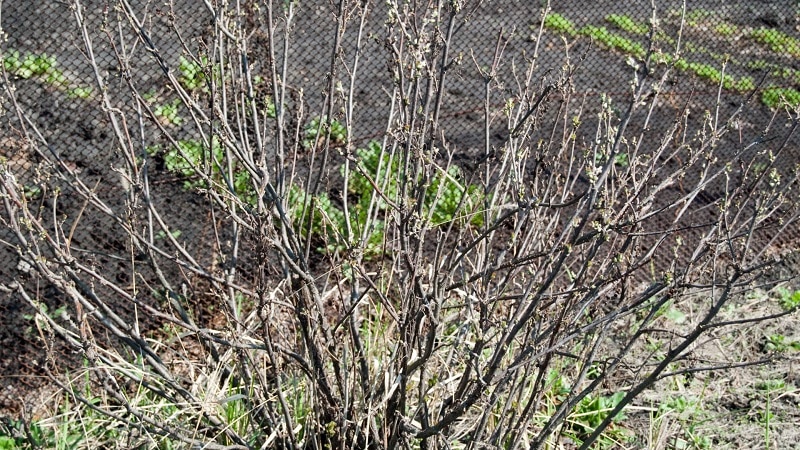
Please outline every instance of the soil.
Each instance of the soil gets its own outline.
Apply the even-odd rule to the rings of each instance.
[[[516,82],[511,61],[520,66],[531,55],[536,44],[529,37],[540,16],[538,3],[527,0],[495,0],[479,4],[456,36],[451,53],[464,55],[463,62],[451,70],[443,108],[444,140],[464,164],[474,160],[482,147],[482,120],[484,79],[477,67],[490,63],[499,32],[508,37],[504,63],[494,81],[500,87],[490,101],[500,106]],[[772,448],[796,448],[800,434],[792,424],[800,423],[797,388],[796,353],[788,352],[769,365],[694,376],[677,391],[701,400],[715,430],[707,432],[716,448],[751,448],[763,445],[763,426],[756,417],[764,408],[765,397],[753,380],[782,378],[788,386],[771,401],[776,417]],[[53,151],[100,186],[99,195],[115,208],[123,207],[124,187],[108,168],[121,163],[106,117],[95,99],[71,99],[65,91],[35,79],[16,81],[18,100],[42,130]],[[53,390],[43,369],[42,344],[30,318],[31,308],[14,295],[0,297],[0,349],[0,416],[33,415]],[[53,1],[33,7],[22,1],[3,4],[2,29],[9,36],[2,48],[55,55],[72,86],[91,84],[92,73],[85,61],[69,8]],[[322,109],[329,44],[335,25],[325,2],[300,8],[293,32],[287,84],[303,91],[309,118]],[[357,87],[357,124],[353,138],[359,145],[381,136],[388,106],[387,92],[392,86],[386,67],[386,53],[381,38],[383,20],[375,20],[364,43],[360,81]],[[583,56],[575,78],[576,102],[584,101],[587,112],[598,111],[601,93],[608,93],[620,104],[626,99],[631,72],[623,56],[580,39],[567,49],[574,61]],[[200,2],[189,2],[175,11],[161,5],[147,10],[150,18],[145,27],[166,63],[175,68],[184,49],[169,26],[175,24],[187,49],[204,49],[211,18]],[[164,170],[153,175],[161,194],[155,199],[179,226],[183,240],[210,265],[215,264],[215,249],[208,245],[214,232],[213,218],[199,205],[196,195],[186,191]],[[772,27],[797,37],[798,13],[785,2],[769,2],[707,0],[692,2],[692,8],[708,10],[740,27]],[[84,220],[75,237],[76,246],[96,253],[96,267],[117,272],[115,278],[123,284],[131,271],[125,243],[117,240],[114,227],[96,217]],[[676,75],[671,83],[658,110],[659,124],[671,124],[678,108],[688,103],[697,115],[715,106],[708,102],[717,89],[690,76]],[[565,9],[554,8],[579,25],[602,24],[607,13],[625,14],[644,22],[650,15],[649,6],[613,0],[575,0]],[[762,336],[780,333],[794,337],[800,326],[795,315],[776,322],[734,331],[723,353],[750,360],[763,356]],[[0,118],[0,150],[19,170],[18,177],[31,185],[37,184],[35,169],[48,170],[12,131],[20,126],[11,115]],[[729,134],[719,146],[732,151],[758,139],[774,113],[756,101],[746,106],[739,132]],[[759,50],[751,40],[724,40],[700,25],[686,30],[686,40],[701,44],[710,63],[715,53],[751,54]],[[540,44],[538,80],[560,70],[566,46],[558,36],[549,33]],[[161,69],[148,55],[135,62],[133,74],[143,92],[151,90],[168,96],[159,80]],[[114,95],[122,96],[126,90],[112,49],[98,45],[98,60]],[[0,249],[0,279],[37,283],[29,277],[15,252],[5,246]],[[84,3],[95,43],[104,41],[101,24],[113,17],[108,4],[100,0]],[[643,413],[630,413],[632,426],[649,423],[649,408],[675,389],[665,384],[650,392],[639,403]],[[676,439],[686,439],[685,420],[676,415],[666,417],[663,431],[674,439],[660,448],[679,448]],[[780,164],[788,167],[800,160],[800,136],[793,136]],[[724,93],[720,107],[721,118],[731,114],[745,98],[740,94]],[[65,305],[60,295],[43,285],[38,293],[52,312]],[[658,2],[666,30],[675,26],[668,13],[681,7],[681,1]],[[697,350],[698,357],[716,360],[722,356],[714,343],[723,341],[722,335]],[[762,295],[762,300],[743,300],[740,309],[750,312],[772,311]],[[797,250],[796,233],[777,243],[776,253],[789,254]],[[795,256],[775,278],[797,277],[800,264]],[[492,144],[497,145],[505,139],[504,123],[493,121]],[[72,218],[81,205],[64,198],[61,213]],[[766,54],[759,56],[799,70],[798,63]],[[54,343],[59,358],[71,361],[75,357],[60,343]],[[193,282],[181,274],[168,274],[177,286]],[[354,28],[346,31],[343,42],[354,42]],[[345,45],[343,59],[352,58],[355,48]],[[758,151],[777,145],[779,139],[755,147]],[[739,65],[732,68],[737,75],[752,74]],[[380,18],[385,6],[380,1],[373,14]],[[771,129],[767,137],[778,136],[784,129]],[[263,54],[252,62],[256,68],[265,60]],[[198,314],[208,304],[197,302]],[[661,131],[655,125],[650,132],[655,136]],[[0,239],[6,239],[8,231],[0,230]],[[149,144],[162,144],[157,136]],[[2,107],[10,111],[5,98]]]

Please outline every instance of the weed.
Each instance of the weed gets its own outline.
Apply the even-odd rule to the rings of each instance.
[[[326,246],[316,248],[320,253],[334,253],[344,251],[349,247],[350,237],[344,235],[347,225],[345,213],[338,207],[333,204],[327,194],[323,193],[313,197],[297,186],[293,186],[288,190],[287,202],[290,206],[290,216],[297,220],[296,226],[307,239],[310,235],[321,236]],[[370,231],[368,239],[368,245],[364,252],[364,256],[368,259],[379,252],[383,239],[382,224],[377,222]],[[359,221],[361,211],[355,208],[351,213],[351,222],[355,232],[362,231],[367,221],[366,214],[363,215],[363,221]]]
[[[577,33],[574,24],[568,19],[562,15],[557,13],[551,12],[545,18],[544,23],[544,27],[562,34],[573,36]]]
[[[773,86],[767,88],[762,92],[761,99],[762,103],[771,108],[794,107],[800,105],[800,92],[793,88],[788,88]]]
[[[629,158],[628,154],[624,152],[621,152],[614,156],[614,164],[620,167],[624,168],[629,166]]]
[[[271,118],[273,119],[277,117],[276,114],[276,108],[273,100],[269,97],[268,96],[265,100],[265,109],[264,113],[266,117]]]
[[[358,161],[356,169],[349,174],[348,191],[356,201],[348,208],[353,236],[344,236],[348,228],[344,210],[334,204],[324,192],[312,198],[301,187],[291,186],[287,198],[293,217],[302,219],[306,225],[298,227],[307,235],[307,229],[325,239],[326,247],[317,250],[330,253],[344,250],[360,239],[366,239],[365,257],[369,259],[382,252],[384,223],[373,218],[376,211],[385,211],[389,206],[387,199],[396,199],[400,189],[400,162],[382,150],[380,143],[372,141],[367,146],[356,150]],[[440,169],[426,189],[423,210],[433,226],[438,226],[458,220],[461,225],[470,224],[478,226],[483,222],[480,215],[467,216],[458,211],[472,211],[477,207],[480,197],[480,188],[475,185],[465,186],[459,182],[460,170],[453,165],[446,170]],[[382,194],[374,195],[377,186]],[[344,165],[339,169],[344,176]]]
[[[168,236],[167,235],[163,230],[161,230],[156,234],[155,239],[159,240],[160,239],[164,239]],[[178,238],[182,235],[182,231],[180,230],[175,230],[170,232],[170,234],[173,238],[177,239]]]
[[[644,35],[648,33],[649,27],[636,21],[630,17],[625,15],[610,14],[605,17],[605,20],[622,30],[633,34]]]
[[[30,201],[41,198],[42,194],[42,190],[40,186],[36,185],[23,185],[23,194],[26,200]]]
[[[26,448],[53,448],[57,446],[55,440],[55,433],[50,429],[43,429],[39,422],[26,423],[20,420],[12,420],[8,418],[4,418],[0,420],[0,450],[10,450]],[[66,448],[62,444],[61,448]]]
[[[46,304],[43,303],[38,304],[38,309],[37,313],[44,315],[52,319],[60,318],[65,314],[67,310],[67,306],[65,305],[58,308],[55,311],[49,312]],[[23,319],[31,321],[37,320],[37,314],[23,314]]]

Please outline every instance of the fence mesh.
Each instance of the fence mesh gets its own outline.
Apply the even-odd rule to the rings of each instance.
[[[53,192],[44,192],[51,168],[22,137],[21,130],[35,124],[51,152],[79,175],[111,209],[123,209],[131,187],[114,171],[126,158],[116,147],[112,126],[122,126],[148,150],[168,145],[162,127],[190,143],[199,132],[189,126],[164,77],[177,76],[188,90],[201,90],[208,68],[200,56],[213,50],[214,5],[199,1],[139,2],[132,6],[142,23],[131,23],[114,0],[82,1],[94,59],[89,57],[71,2],[14,0],[2,3],[2,55],[5,79],[15,90],[14,102],[29,115],[17,115],[11,98],[2,97],[0,153],[32,202],[54,202]],[[650,1],[582,0],[555,3],[543,21],[543,5],[533,1],[497,0],[465,3],[453,26],[453,65],[442,101],[442,139],[462,161],[473,160],[486,139],[482,132],[486,72],[499,43],[504,44],[504,62],[493,79],[500,87],[518,84],[526,60],[540,58],[535,80],[561,69],[567,55],[576,68],[573,97],[588,111],[598,111],[604,98],[623,100],[629,96],[634,67],[647,51],[653,14]],[[736,150],[757,141],[752,154],[769,149],[770,140],[785,123],[782,102],[795,106],[800,102],[800,6],[794,1],[694,1],[686,11],[681,37],[684,50],[678,61],[667,60],[681,30],[682,1],[655,1],[658,26],[653,45],[675,69],[650,126],[655,134],[672,125],[679,111],[689,103],[693,115],[719,109],[724,118],[753,93],[747,116],[720,144]],[[269,42],[264,5],[244,1],[241,18],[251,33],[248,54],[255,74],[267,66],[268,46],[286,47],[287,80],[310,121],[323,112],[336,24],[329,1],[295,1],[295,19],[289,42]],[[352,140],[360,146],[386,133],[392,75],[386,67],[391,54],[383,37],[389,20],[386,1],[372,5],[362,47],[356,48],[358,27],[350,27],[341,35],[343,59],[361,51],[361,79],[355,88],[357,105]],[[73,251],[89,266],[123,285],[130,284],[130,263],[139,256],[131,253],[122,225],[100,215],[82,217],[78,227],[69,229],[86,207],[65,184],[57,197],[59,217],[53,219],[69,231]],[[209,244],[220,231],[215,227],[215,216],[164,160],[154,156],[151,171],[156,203],[175,227],[176,236],[212,272],[218,251]],[[0,348],[17,350],[0,359],[0,408],[16,407],[26,385],[37,381],[19,376],[41,375],[42,354],[28,308],[17,296],[5,295],[0,300]],[[102,77],[113,104],[136,110],[128,83],[134,83],[162,123],[133,124],[112,124],[93,78]],[[30,269],[11,245],[0,245],[0,280],[28,280]],[[796,135],[782,156],[782,167],[794,166],[800,157]],[[57,292],[43,285],[37,292],[54,312],[62,306]],[[495,120],[489,145],[499,145],[507,136],[506,123]],[[191,274],[167,274],[178,285],[202,290]],[[252,276],[246,263],[257,256],[243,253],[239,278],[244,286]],[[495,89],[490,102],[501,106],[507,101],[503,89]],[[255,88],[266,103],[270,90],[265,83]],[[790,246],[798,236],[797,231],[775,245]],[[0,240],[13,242],[12,231],[2,228]],[[705,194],[710,200],[720,193],[711,186]],[[540,26],[547,30],[540,42],[536,37]],[[156,274],[141,273],[143,283]],[[120,59],[129,62],[130,68],[120,67]],[[715,104],[719,88],[722,92],[720,105]]]

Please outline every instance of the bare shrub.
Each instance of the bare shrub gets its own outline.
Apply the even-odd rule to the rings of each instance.
[[[95,77],[90,103],[104,112],[117,160],[102,175],[78,171],[27,115],[8,72],[2,82],[14,113],[13,130],[41,162],[42,197],[30,199],[11,164],[4,163],[2,180],[4,245],[16,250],[30,274],[3,287],[39,311],[35,324],[48,347],[65,340],[84,359],[91,381],[84,390],[64,386],[73,398],[123,424],[132,443],[180,442],[199,448],[541,448],[567,430],[589,448],[633,399],[663,376],[707,367],[681,363],[701,335],[712,328],[739,325],[714,320],[723,306],[759,282],[777,256],[772,243],[797,223],[797,169],[776,165],[797,125],[798,111],[778,111],[775,124],[788,117],[788,128],[769,128],[759,141],[735,146],[724,139],[738,119],[748,112],[747,101],[726,118],[721,107],[701,115],[688,104],[675,114],[661,106],[661,95],[672,69],[650,49],[644,60],[631,60],[630,92],[621,100],[604,96],[596,111],[575,95],[574,76],[582,61],[571,44],[559,71],[538,67],[538,46],[526,61],[508,61],[504,55],[511,31],[493,37],[492,54],[456,52],[453,41],[476,8],[471,2],[426,3],[342,1],[324,5],[324,16],[334,22],[328,73],[321,96],[289,83],[297,3],[210,4],[214,27],[199,50],[188,43],[180,60],[162,54],[147,32],[148,13],[124,1],[114,4],[119,26],[90,30],[81,1],[70,3],[86,60]],[[450,79],[463,66],[480,74],[485,93],[479,147],[468,152],[451,143],[443,116]],[[388,72],[384,130],[373,144],[352,139],[366,114],[357,102],[363,46],[372,39],[384,46]],[[704,309],[673,334],[670,350],[638,362],[626,358],[635,344],[663,331],[650,325],[665,307],[702,296]],[[583,402],[597,397],[622,372],[629,383],[594,427],[578,427],[566,419]],[[158,111],[148,99],[148,82],[137,77],[145,63],[158,66],[169,98]],[[108,249],[79,236],[94,218],[118,238],[119,247]],[[46,313],[36,285],[51,285],[70,305],[60,316]],[[113,85],[95,57],[98,48],[115,53],[120,77]],[[96,261],[99,253],[123,265],[123,283]],[[64,366],[53,357],[46,365],[59,383]],[[561,372],[571,373],[570,389],[555,390]],[[180,123],[169,111],[170,105],[182,110]],[[195,204],[166,203],[172,197]],[[761,145],[768,133],[774,145]]]

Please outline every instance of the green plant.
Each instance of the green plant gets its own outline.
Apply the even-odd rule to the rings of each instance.
[[[13,420],[9,418],[0,418],[0,450],[10,450],[26,448],[41,448],[53,446],[53,434],[51,430],[43,430],[39,423],[35,421],[30,423],[26,423],[20,420]]]
[[[695,9],[686,13],[686,22],[689,26],[694,27],[698,26],[705,20],[715,15],[714,11],[703,9]]]
[[[800,92],[793,88],[772,86],[763,90],[761,97],[762,103],[771,108],[789,107],[793,108],[800,105]]]
[[[4,57],[3,62],[5,70],[21,78],[26,79],[34,77],[43,77],[47,83],[61,86],[67,84],[66,78],[61,71],[56,68],[57,64],[56,58],[43,53],[39,55],[30,53],[26,53],[23,57],[18,50],[10,50],[8,55]]]
[[[206,89],[208,78],[204,70],[204,66],[208,65],[208,59],[204,56],[200,57],[197,61],[190,60],[183,56],[180,56],[179,61],[179,70],[181,74],[179,80],[182,85],[187,89],[191,91],[199,89]]]
[[[723,21],[714,27],[714,31],[718,34],[724,37],[730,37],[738,33],[740,31],[736,25]]]
[[[589,37],[610,49],[619,51],[626,54],[639,58],[644,58],[647,52],[642,45],[613,32],[610,31],[604,27],[600,27],[589,25],[580,29],[578,33]]]
[[[551,11],[544,19],[544,27],[560,33],[572,36],[576,34],[576,30],[573,23],[568,19],[562,15]]]
[[[781,334],[772,334],[765,337],[764,349],[769,352],[784,353],[791,350],[794,351],[800,351],[800,341],[790,340],[785,336]]]
[[[157,117],[162,119],[166,124],[179,125],[183,122],[183,120],[178,113],[181,100],[176,98],[172,103],[168,103],[156,105],[153,110],[153,114]]]
[[[319,140],[326,136],[329,126],[331,143],[336,145],[340,145],[344,144],[347,138],[347,129],[342,123],[334,119],[330,120],[325,116],[317,117],[312,119],[305,127],[304,132],[303,147],[310,148],[318,144]],[[274,104],[272,107],[272,114],[274,117]],[[267,112],[269,116],[269,106]]]
[[[773,52],[785,54],[796,58],[800,56],[800,40],[786,34],[777,29],[761,27],[752,31],[749,36],[757,42],[766,46]]]
[[[741,77],[735,86],[736,90],[742,93],[748,93],[752,91],[756,88],[755,82],[752,77]]]
[[[770,379],[768,380],[761,381],[756,384],[757,389],[765,391],[765,405],[764,409],[759,416],[759,421],[764,427],[764,432],[765,448],[767,449],[771,448],[771,433],[772,423],[776,417],[772,410],[772,397],[774,393],[779,392],[785,389],[786,385],[785,381],[780,379]]]
[[[163,154],[164,168],[168,171],[188,179],[184,181],[184,189],[199,188],[206,189],[210,187],[204,180],[197,180],[199,175],[198,171],[207,168],[211,181],[220,192],[232,192],[241,200],[251,205],[255,204],[257,200],[255,191],[250,181],[250,174],[233,163],[233,178],[229,180],[225,155],[216,136],[212,141],[212,146],[210,150],[200,141],[191,139],[178,141],[177,148],[171,148],[165,151],[158,147],[150,147],[146,150],[152,155]]]
[[[303,237],[307,238],[311,235],[319,236],[323,239],[325,246],[316,248],[319,252],[333,253],[343,251],[349,247],[350,241],[357,237],[345,235],[347,228],[345,213],[338,207],[333,204],[327,194],[323,193],[316,196],[312,196],[298,186],[292,186],[289,190],[287,196],[287,202],[290,206],[290,216],[296,219],[296,225]],[[379,250],[382,237],[382,228],[378,222],[368,235],[368,247],[364,254],[367,258],[375,255]],[[354,226],[356,232],[360,231],[359,226],[366,225],[366,219],[359,220],[359,211],[353,210],[351,214],[351,222]]]
[[[636,21],[627,15],[610,14],[605,17],[605,20],[622,30],[633,34],[644,35],[648,33],[649,27]]]
[[[789,311],[800,307],[800,290],[792,291],[785,288],[780,288],[778,291],[778,295],[780,296],[779,301],[780,306],[785,310]]]
[[[68,94],[70,98],[77,98],[86,99],[90,97],[93,90],[87,87],[77,87],[69,90]]]
[[[624,168],[629,166],[629,159],[628,154],[624,152],[619,152],[614,158],[614,164],[616,165]]]
[[[47,310],[49,309],[45,303],[39,303],[38,306],[39,310],[38,313],[45,315],[52,319],[60,318],[67,310],[67,306],[63,305],[51,312]],[[22,317],[27,320],[32,321],[36,319],[36,314],[24,314]]]
[[[618,392],[610,396],[592,395],[585,396],[567,418],[567,425],[564,434],[579,444],[600,425],[612,410],[618,405],[625,395],[625,392]],[[607,429],[597,441],[597,448],[612,448],[619,447],[621,442],[627,442],[631,437],[631,432],[615,425]],[[618,413],[613,420],[616,425],[625,419],[624,413]]]
[[[723,88],[728,90],[732,89],[736,86],[736,82],[734,78],[728,74],[723,75],[721,71],[715,67],[709,64],[694,62],[690,62],[688,65],[688,69],[694,72],[699,78],[704,79],[714,84],[719,84],[722,80]]]
[[[396,200],[400,190],[400,162],[382,150],[380,143],[372,140],[367,146],[356,150],[357,165],[348,177],[348,191],[356,201],[348,207],[353,236],[346,236],[347,222],[344,210],[333,204],[327,194],[323,193],[312,198],[299,186],[292,186],[289,190],[287,199],[294,217],[299,217],[305,225],[300,227],[304,234],[308,230],[323,237],[327,247],[317,249],[330,253],[344,250],[366,235],[366,249],[363,253],[368,259],[382,252],[384,223],[374,218],[377,211],[387,210],[390,201]],[[460,171],[457,167],[451,166],[446,170],[439,168],[425,192],[423,213],[431,220],[431,226],[438,226],[456,220],[478,226],[483,222],[481,216],[476,214],[469,217],[458,211],[470,211],[477,207],[480,196],[479,186],[471,185],[466,187],[459,181]],[[339,170],[345,176],[344,164]]]
[[[274,102],[271,97],[267,97],[265,100],[265,105],[266,103],[264,114],[269,118],[275,119],[276,117],[276,108]]]

